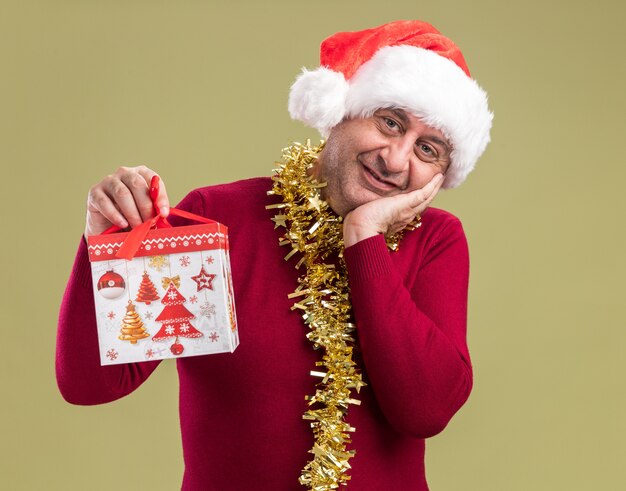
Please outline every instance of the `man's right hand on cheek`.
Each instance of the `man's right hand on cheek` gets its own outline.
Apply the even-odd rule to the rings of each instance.
[[[368,238],[380,234],[389,236],[402,230],[413,220],[427,209],[443,184],[444,178],[443,174],[437,174],[423,188],[404,194],[376,199],[360,206],[346,215],[344,219],[344,246],[348,247]]]

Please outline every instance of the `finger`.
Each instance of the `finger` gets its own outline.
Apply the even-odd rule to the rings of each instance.
[[[440,188],[443,183],[444,179],[443,174],[439,173],[432,178],[422,189],[426,197],[430,197],[433,193],[435,194]]]
[[[443,179],[441,179],[428,197],[413,209],[417,215],[421,215],[430,205],[438,193],[443,183]]]
[[[109,197],[113,204],[119,211],[133,228],[142,223],[142,217],[133,194],[126,183],[119,178],[112,176],[103,183],[103,192]]]
[[[121,228],[126,228],[129,224],[108,196],[99,188],[94,188],[89,192],[87,205],[89,226],[94,225],[95,227],[95,222],[100,222],[101,227],[108,228],[102,224],[105,220]],[[102,220],[98,220],[98,215],[99,215]]]
[[[165,184],[163,180],[159,178],[159,192],[156,200],[156,204],[160,211],[160,215],[165,218],[169,215],[169,211],[170,205],[168,196],[166,190]],[[154,176],[158,176],[158,174],[152,170],[144,166],[138,168],[139,173],[143,176],[147,183],[150,184]]]
[[[433,200],[438,193],[442,187],[445,180],[445,177],[441,174],[439,174],[440,178],[436,181],[434,187],[431,192],[427,199],[431,201]]]
[[[149,195],[149,179],[148,182],[143,174],[139,172],[139,168],[133,168],[121,174],[120,179],[131,193],[136,208],[140,216],[140,220],[143,222],[148,220],[154,216],[154,213],[152,201]]]
[[[443,182],[443,174],[437,174],[423,187],[407,194],[407,199],[410,207],[413,208],[420,206],[425,201],[434,197],[440,188]]]

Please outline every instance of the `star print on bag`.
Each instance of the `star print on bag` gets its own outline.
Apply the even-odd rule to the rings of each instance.
[[[213,281],[216,276],[215,274],[210,274],[205,271],[204,266],[202,266],[200,271],[198,275],[190,277],[197,283],[197,290],[198,292],[205,289],[213,290]]]

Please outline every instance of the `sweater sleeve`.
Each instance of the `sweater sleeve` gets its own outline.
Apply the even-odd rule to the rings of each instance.
[[[426,438],[441,432],[456,412],[468,398],[472,385],[472,369],[466,342],[467,297],[469,264],[467,243],[460,222],[454,218],[446,223],[440,232],[431,238],[415,276],[397,270],[382,236],[372,237],[345,249],[345,257],[348,268],[352,299],[360,346],[368,378],[383,412],[391,425],[401,432],[420,438]]]
[[[113,401],[131,393],[142,384],[161,362],[157,361],[104,366],[100,365],[95,309],[91,278],[91,272],[86,241],[82,237],[61,305],[58,323],[56,351],[56,374],[58,387],[64,399],[70,403],[82,405],[94,405]],[[197,192],[192,192],[176,207],[201,214],[202,205]],[[172,225],[180,225],[184,221],[172,216]]]

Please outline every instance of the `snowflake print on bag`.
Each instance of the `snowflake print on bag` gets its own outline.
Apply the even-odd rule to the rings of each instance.
[[[150,257],[148,262],[150,267],[160,272],[166,267],[169,266],[169,260],[167,256],[159,255]]]
[[[216,309],[215,305],[207,301],[200,306],[200,314],[208,319],[216,314]]]

